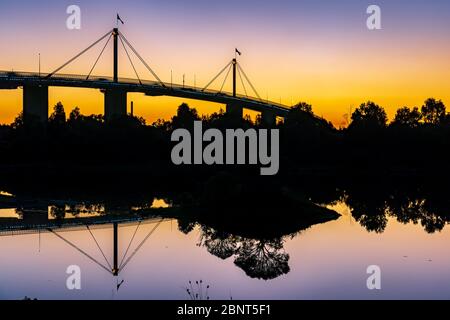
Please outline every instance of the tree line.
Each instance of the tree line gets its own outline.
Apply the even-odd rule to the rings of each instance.
[[[407,174],[435,174],[449,159],[450,115],[442,101],[430,98],[420,107],[401,107],[390,123],[384,108],[371,101],[362,104],[352,113],[349,127],[336,129],[331,122],[315,115],[310,104],[302,102],[294,106],[284,120],[278,122],[276,126],[280,131],[280,169],[287,179],[310,169],[328,170],[335,175],[344,168],[348,174],[360,170],[367,173],[384,172]],[[29,119],[25,122],[21,113],[12,124],[0,126],[0,149],[2,156],[0,163],[36,163],[65,164],[74,166],[107,164],[116,165],[142,165],[158,172],[176,169],[170,168],[171,132],[178,128],[191,129],[195,120],[203,120],[204,128],[216,128],[223,130],[230,128],[256,128],[267,127],[259,115],[254,121],[248,117],[237,118],[222,111],[201,117],[195,109],[184,103],[179,106],[176,114],[169,120],[159,120],[150,125],[141,117],[129,115],[105,122],[103,115],[84,115],[75,107],[68,115],[62,103],[57,103],[46,125]],[[176,170],[190,172],[192,168],[178,168]],[[198,170],[209,172],[210,168],[198,168]]]

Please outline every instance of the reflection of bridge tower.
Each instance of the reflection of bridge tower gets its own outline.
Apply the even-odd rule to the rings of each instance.
[[[16,212],[20,218],[1,218],[0,236],[4,234],[30,234],[35,233],[50,232],[106,271],[117,277],[120,273],[133,258],[165,219],[160,217],[146,216],[131,214],[131,207],[127,205],[123,206],[115,206],[105,207],[105,214],[86,218],[66,218],[66,205],[50,205],[47,203],[27,203],[17,207]],[[93,256],[89,254],[73,242],[65,238],[62,234],[64,231],[77,230],[83,230],[83,227],[87,231],[104,259],[104,263],[102,263]],[[94,227],[103,227],[108,225],[112,227],[113,234],[112,239],[113,243],[112,264],[107,257],[96,238],[93,231]],[[131,226],[135,224],[136,227],[125,251],[119,260],[119,228],[121,224]],[[138,245],[134,247],[133,243],[140,228],[143,225],[153,224],[153,226]],[[51,214],[51,219],[49,216],[49,207]]]
[[[112,273],[114,276],[118,276],[119,272],[118,259],[118,223],[116,222],[114,223],[113,224],[113,262]]]
[[[158,219],[154,227],[150,229],[150,230],[145,237],[136,247],[133,252],[128,255],[130,249],[134,241],[136,235],[143,221],[138,221],[136,228],[124,254],[119,263],[119,228],[120,222],[112,222],[113,230],[113,260],[111,265],[105,254],[94,235],[88,224],[86,228],[89,232],[99,251],[103,257],[106,263],[106,265],[100,262],[73,243],[65,238],[53,228],[46,229],[78,251],[90,260],[115,277],[119,276],[120,273],[132,259],[164,220],[164,218]]]

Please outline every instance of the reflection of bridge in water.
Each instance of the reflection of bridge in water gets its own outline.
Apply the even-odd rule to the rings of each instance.
[[[127,92],[140,92],[150,96],[167,96],[208,101],[226,105],[226,112],[242,118],[244,108],[256,111],[261,113],[263,122],[271,125],[276,122],[276,117],[285,117],[289,112],[289,107],[262,99],[239,63],[236,56],[203,88],[199,88],[163,82],[119,30],[118,28],[114,28],[87,48],[51,73],[47,74],[24,72],[0,72],[0,89],[12,89],[23,88],[23,107],[24,119],[34,118],[43,122],[47,121],[48,115],[48,90],[49,86],[88,88],[100,89],[104,94],[104,107],[105,117],[107,121],[127,114]],[[107,39],[105,44],[88,75],[63,75],[58,72],[100,43]],[[113,77],[106,77],[90,76],[112,37],[113,41]],[[119,43],[121,43],[135,73],[137,79],[123,79],[118,77],[118,53]],[[131,53],[136,57],[154,77],[156,81],[146,81],[141,79],[135,67]],[[212,90],[208,89],[212,83],[219,79],[222,75],[226,75],[219,90]],[[232,93],[222,91],[230,73],[232,73]],[[244,92],[244,95],[238,95],[237,90],[238,81]],[[247,88],[252,90],[256,98],[248,95]]]
[[[0,218],[0,236],[22,235],[31,234],[51,233],[106,271],[116,277],[120,273],[138,252],[163,221],[170,220],[161,217],[140,215],[131,213],[125,214],[109,214],[83,218],[57,219],[49,219],[47,211],[40,208],[29,208],[23,211],[22,219],[10,218]],[[105,263],[101,262],[62,235],[62,232],[86,230],[89,234],[104,259]],[[92,230],[109,228],[112,226],[113,230],[113,260],[111,264],[107,256],[99,244]],[[119,252],[118,248],[119,240],[119,227],[136,225],[136,228],[126,250],[119,262]],[[132,252],[130,251],[136,235],[140,227],[144,225],[155,224]]]

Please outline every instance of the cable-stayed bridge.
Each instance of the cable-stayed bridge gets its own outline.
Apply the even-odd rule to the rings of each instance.
[[[270,125],[276,123],[276,117],[285,117],[289,112],[289,107],[281,104],[262,99],[235,56],[207,85],[202,88],[164,82],[160,78],[121,32],[118,28],[114,28],[51,73],[47,74],[28,72],[0,71],[0,89],[14,89],[23,88],[23,112],[25,121],[30,118],[34,118],[46,123],[48,116],[48,87],[71,87],[100,89],[104,94],[104,114],[107,121],[127,114],[127,92],[139,92],[151,96],[166,96],[208,101],[226,105],[226,112],[238,116],[242,117],[244,108],[256,111],[261,113],[263,122]],[[105,42],[98,57],[87,75],[64,74],[60,73],[64,68],[98,45]],[[113,76],[93,76],[92,73],[111,40],[113,44]],[[119,44],[123,48],[136,75],[135,79],[120,78],[118,74],[119,62]],[[151,74],[154,80],[143,80],[137,71],[133,57],[138,59]],[[232,80],[232,92],[222,91],[230,73]],[[221,89],[217,90],[209,89],[215,81],[222,81]],[[239,94],[237,90],[238,84],[242,89],[243,93]]]

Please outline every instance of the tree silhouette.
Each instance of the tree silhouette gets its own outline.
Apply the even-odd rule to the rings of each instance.
[[[387,124],[387,116],[385,110],[381,107],[373,102],[369,101],[369,102],[361,104],[359,108],[354,111],[351,117],[352,121],[350,128],[365,128],[369,129],[380,128],[385,128]]]
[[[427,124],[434,125],[438,125],[442,123],[445,119],[446,113],[446,108],[444,104],[441,100],[438,101],[433,98],[430,98],[426,100],[424,105],[423,105],[421,110],[424,121]]]
[[[301,126],[306,125],[311,126],[312,123],[317,124],[317,119],[314,115],[312,111],[312,107],[309,103],[301,102],[296,105],[292,107],[288,115],[285,120],[285,125],[288,127],[293,127],[301,125]]]
[[[181,128],[189,128],[193,127],[193,122],[196,121],[200,120],[200,116],[199,118],[196,108],[190,108],[188,104],[184,103],[182,103],[178,108],[177,113],[178,114],[173,117],[172,118],[171,125],[172,129]]]
[[[24,125],[24,119],[23,112],[20,112],[17,116],[14,121],[11,125],[11,128],[16,130],[23,127]]]
[[[75,107],[70,113],[69,117],[69,121],[72,122],[79,120],[81,117],[81,113],[79,107]]]
[[[63,104],[60,102],[59,102],[55,105],[53,113],[50,115],[49,122],[50,124],[61,127],[62,126],[66,123],[66,115]]]
[[[305,113],[310,114],[312,115],[313,113],[312,109],[312,105],[309,104],[305,102],[299,102],[298,104],[294,105],[291,109],[295,111],[301,111]]]
[[[418,108],[414,106],[413,110],[408,107],[405,107],[398,109],[394,119],[392,123],[393,126],[397,126],[411,128],[416,128],[420,126],[420,122],[422,119],[422,115]]]

